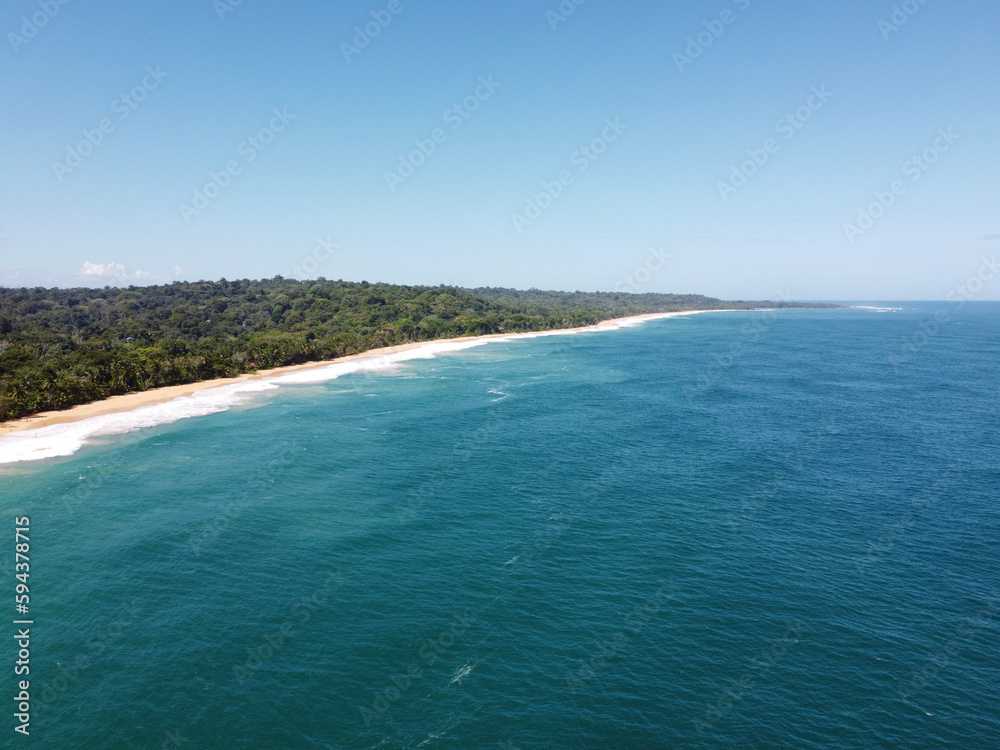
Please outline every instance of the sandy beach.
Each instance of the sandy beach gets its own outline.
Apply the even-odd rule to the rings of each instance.
[[[103,400],[58,411],[43,412],[16,420],[0,423],[0,436],[61,424],[73,423],[90,418],[131,411],[140,407],[167,402],[205,390],[256,380],[260,380],[289,373],[320,368],[351,361],[388,355],[442,342],[452,343],[548,334],[585,331],[618,326],[624,323],[683,316],[707,312],[718,312],[722,310],[701,310],[670,313],[655,313],[603,321],[595,325],[581,328],[507,334],[494,334],[417,342],[376,349],[336,359],[288,366],[244,374],[233,378],[215,379],[182,385],[170,386],[116,396]]]

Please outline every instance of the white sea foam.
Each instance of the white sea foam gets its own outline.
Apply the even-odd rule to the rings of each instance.
[[[264,379],[203,390],[188,396],[179,397],[167,402],[140,407],[131,411],[93,417],[75,422],[55,425],[13,433],[0,437],[0,464],[36,460],[73,454],[94,437],[126,433],[183,419],[217,413],[249,400],[258,393],[278,388]]]
[[[864,306],[863,305],[853,305],[851,309],[858,309],[871,311],[878,312],[893,312],[902,311],[904,308],[892,307]]]
[[[557,330],[454,342],[438,341],[408,350],[382,355],[375,354],[349,361],[230,385],[209,388],[162,403],[143,406],[130,411],[88,418],[74,422],[21,431],[0,436],[0,464],[5,464],[72,455],[95,437],[127,433],[151,427],[172,423],[183,419],[214,414],[251,401],[262,392],[272,391],[284,386],[325,383],[351,373],[388,371],[409,360],[427,359],[488,344],[557,335],[570,335],[584,332],[609,331],[639,325],[648,320],[675,317],[677,313],[666,313],[653,316],[624,319],[599,327]]]
[[[466,664],[458,670],[456,672],[449,684],[459,683],[474,670],[474,666],[470,664]]]

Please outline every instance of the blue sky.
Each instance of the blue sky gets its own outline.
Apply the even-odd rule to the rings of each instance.
[[[414,283],[705,293],[726,298],[941,299],[1000,251],[1000,8],[993,0],[925,1],[718,0],[689,3],[527,0],[485,4],[431,0],[266,3],[259,0],[184,0],[152,7],[99,0],[10,0],[0,14],[3,142],[0,146],[0,284],[93,285],[284,275]],[[1000,277],[981,291],[980,299],[1000,299]],[[365,43],[353,29],[366,26],[379,33]]]

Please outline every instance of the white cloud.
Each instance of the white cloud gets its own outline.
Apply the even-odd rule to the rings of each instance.
[[[139,270],[129,273],[124,265],[116,262],[112,262],[105,264],[93,263],[89,261],[85,261],[82,266],[80,274],[86,277],[96,277],[104,279],[113,279],[120,282],[126,282],[130,279],[138,280],[143,279],[155,279],[160,278],[155,274],[147,271]]]
[[[125,279],[127,275],[125,267],[123,264],[113,262],[108,264],[96,264],[85,260],[80,273],[85,276],[95,276],[105,278]]]

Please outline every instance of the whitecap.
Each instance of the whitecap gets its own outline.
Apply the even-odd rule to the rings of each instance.
[[[473,671],[474,667],[470,664],[466,664],[456,672],[453,678],[449,684],[460,683],[463,678],[467,676]]]

